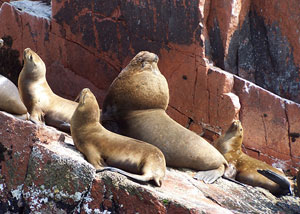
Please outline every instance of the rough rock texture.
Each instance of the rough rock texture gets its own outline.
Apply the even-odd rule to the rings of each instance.
[[[245,132],[244,149],[247,154],[294,173],[300,166],[299,134],[300,126],[300,108],[299,104],[281,98],[245,80],[219,69],[208,62],[207,57],[216,65],[235,74],[263,85],[277,93],[275,89],[266,86],[271,85],[282,86],[280,90],[287,93],[291,99],[297,93],[297,73],[299,44],[297,28],[290,28],[290,23],[299,23],[297,1],[227,1],[215,0],[155,1],[137,0],[119,1],[115,0],[107,1],[79,1],[53,0],[51,7],[35,1],[30,2],[30,7],[20,1],[2,4],[0,11],[0,36],[10,41],[0,53],[1,64],[1,72],[16,81],[21,63],[23,48],[30,47],[40,55],[47,65],[47,79],[54,92],[66,98],[75,98],[82,88],[89,87],[96,96],[101,106],[107,88],[120,71],[139,50],[146,50],[154,52],[160,56],[159,68],[166,77],[170,88],[170,102],[168,110],[170,116],[188,128],[198,133],[204,132],[204,137],[210,140],[216,139],[216,133],[220,133],[227,129],[233,119],[241,119]],[[8,63],[2,63],[2,59],[7,59]],[[6,69],[6,65],[16,65],[16,67],[11,66]],[[290,15],[284,14],[290,10]]]
[[[95,170],[74,147],[72,139],[67,135],[50,127],[38,125],[17,119],[6,113],[0,112],[0,137],[0,207],[1,213],[32,213],[125,213],[209,213],[213,214],[246,213],[300,213],[300,199],[290,196],[276,198],[266,191],[259,188],[248,187],[246,188],[226,180],[220,179],[214,184],[205,184],[192,178],[194,172],[190,171],[184,172],[169,168],[161,188],[155,187],[149,184],[142,185],[132,181],[121,175],[110,172],[95,174]]]
[[[206,49],[207,54],[216,65],[221,68],[238,75],[255,83],[281,96],[295,101],[300,102],[300,81],[299,77],[300,55],[300,44],[299,40],[300,34],[299,28],[300,24],[300,16],[299,12],[300,8],[300,3],[296,0],[287,1],[277,0],[256,1],[226,0],[211,0],[209,4],[209,8],[205,14],[207,14],[207,33],[208,37]]]

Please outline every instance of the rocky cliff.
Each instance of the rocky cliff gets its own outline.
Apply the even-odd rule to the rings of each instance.
[[[44,4],[38,1],[0,1],[0,36],[5,40],[5,46],[0,51],[0,72],[16,83],[21,67],[23,50],[29,47],[38,53],[47,65],[47,80],[55,93],[70,99],[74,99],[82,88],[89,87],[96,96],[101,106],[106,91],[112,81],[133,56],[141,50],[152,51],[160,56],[159,68],[168,80],[170,91],[170,102],[168,110],[169,115],[183,125],[199,134],[203,132],[208,141],[216,138],[216,133],[220,133],[227,129],[233,119],[241,119],[244,129],[244,150],[248,154],[294,174],[300,164],[300,121],[300,106],[295,102],[285,99],[266,90],[267,89],[280,95],[298,102],[298,87],[299,45],[297,27],[291,29],[290,25],[296,26],[299,21],[297,1],[230,1],[218,0],[150,1],[140,0],[116,1],[80,1],[52,0],[51,4]],[[32,146],[32,139],[27,147],[23,141],[34,131],[26,132],[27,128],[21,128],[18,133],[20,141],[12,141],[13,137],[0,139],[8,156],[18,154],[9,149],[13,146],[21,146],[25,153],[15,161],[22,176],[15,176],[14,186],[7,189],[7,193],[23,193],[21,200],[2,199],[16,207],[28,210],[22,203],[26,198],[36,204],[48,204],[39,197],[38,201],[25,194],[29,191],[26,182],[41,183],[36,175],[31,176],[27,168],[22,166],[22,159],[33,155],[29,164],[47,164],[49,161],[36,156],[34,152],[48,152],[44,149],[48,143]],[[94,176],[91,168],[83,167],[79,173],[89,174],[89,178],[80,177],[75,171],[66,177],[79,177],[83,183],[76,181],[76,190],[64,194],[74,198],[72,208],[85,206],[82,201],[84,194],[96,196],[110,205],[92,205],[103,212],[108,206],[125,211],[128,207],[121,209],[121,201],[111,200],[112,195],[96,193],[99,188],[109,192]],[[151,206],[163,206],[162,212],[170,212],[178,203],[166,203],[150,197],[151,193],[137,186],[139,190],[147,192],[147,199],[140,202],[150,201]],[[46,188],[49,193],[36,189],[30,194],[53,194],[61,189],[48,190],[56,185],[51,183]],[[218,199],[211,200],[229,210],[236,210]],[[66,162],[57,161],[55,165],[69,162],[57,153],[57,158]],[[114,198],[127,191],[118,189],[119,193],[113,192]],[[194,203],[192,210],[199,210]],[[60,147],[66,144],[58,143]],[[95,193],[88,193],[94,189]],[[261,85],[264,89],[253,83]],[[28,123],[22,126],[27,127]]]

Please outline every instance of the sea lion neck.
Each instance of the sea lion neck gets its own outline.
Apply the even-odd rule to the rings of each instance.
[[[44,63],[35,64],[32,62],[27,62],[27,60],[24,60],[24,64],[25,70],[26,72],[24,74],[26,77],[31,79],[32,80],[46,80],[46,68]]]

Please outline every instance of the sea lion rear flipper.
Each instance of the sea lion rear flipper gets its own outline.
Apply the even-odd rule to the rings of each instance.
[[[197,173],[193,178],[197,180],[203,180],[204,182],[205,183],[210,184],[214,182],[220,177],[224,174],[224,170],[224,165],[222,165],[223,167],[219,167],[218,169],[209,170],[205,171],[201,171],[197,172]]]
[[[28,112],[25,114],[20,115],[12,114],[15,118],[17,118],[23,120],[29,120],[30,116]]]
[[[118,168],[112,167],[104,167],[101,169],[96,170],[96,174],[97,173],[107,170],[114,172],[116,172],[125,176],[135,181],[144,183],[150,180],[151,180],[151,178],[146,176],[134,174],[127,172]],[[159,186],[162,184],[156,182],[156,179],[155,182],[158,187]]]
[[[282,189],[290,191],[287,193],[292,193],[291,188],[290,182],[283,176],[276,173],[272,171],[267,169],[268,170],[257,170],[257,172],[271,180],[279,185]]]
[[[47,125],[55,127],[60,130],[67,133],[70,133],[70,123],[65,122],[65,121],[54,119],[49,115],[45,115],[45,121]]]

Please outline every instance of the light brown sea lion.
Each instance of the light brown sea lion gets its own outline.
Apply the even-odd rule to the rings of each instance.
[[[207,183],[211,183],[224,174],[224,170],[227,163],[223,156],[210,144],[205,140],[193,132],[183,127],[168,116],[165,111],[168,105],[169,99],[169,91],[168,84],[164,76],[160,72],[157,65],[158,61],[158,56],[145,50],[136,55],[111,84],[104,102],[101,117],[102,125],[115,132],[147,142],[158,147],[165,155],[167,166],[181,168],[190,168],[198,171],[196,178],[203,180]]]
[[[24,49],[24,57],[23,55],[24,64],[23,68],[19,76],[18,83],[20,96],[28,111],[30,115],[30,120],[36,123],[42,123],[44,122],[48,125],[53,126],[61,130],[66,132],[70,132],[70,126],[69,124],[72,116],[78,104],[78,103],[60,97],[53,93],[46,80],[46,67],[42,59],[33,51],[29,48]]]
[[[26,119],[28,118],[27,114],[27,110],[20,98],[20,96],[17,87],[14,85],[15,84],[5,77],[1,75],[0,76],[0,110],[10,113],[17,117],[22,119]]]
[[[95,167],[97,171],[101,170],[107,166],[113,166],[121,169],[114,168],[113,170],[139,181],[148,181],[153,180],[157,186],[161,186],[166,170],[166,163],[163,153],[156,147],[147,143],[111,132],[106,129],[99,123],[100,113],[99,107],[96,98],[90,90],[86,88],[80,93],[79,104],[75,111],[71,120],[71,132],[76,148],[85,155],[86,159]],[[123,170],[129,171],[125,173]],[[108,167],[109,170],[113,168]]]
[[[235,179],[243,183],[253,186],[258,186],[267,189],[272,193],[276,195],[283,194],[290,192],[290,183],[283,173],[279,170],[271,166],[266,163],[251,157],[242,152],[243,130],[242,126],[240,121],[236,120],[232,124],[229,128],[214,144],[217,149],[223,154],[228,163],[234,165],[236,169],[236,174]]]

